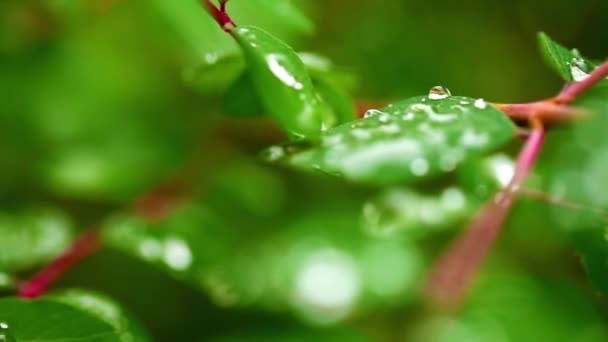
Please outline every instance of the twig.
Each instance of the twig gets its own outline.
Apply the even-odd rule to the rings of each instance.
[[[577,98],[593,86],[607,77],[608,77],[608,62],[605,62],[591,72],[589,74],[586,78],[578,82],[573,83],[562,90],[558,96],[556,96],[555,101],[560,104],[569,104],[576,100]]]
[[[227,0],[223,1],[220,1],[220,6],[219,8],[212,3],[211,0],[202,0],[203,4],[207,10],[220,26],[223,30],[229,33],[236,27],[236,25],[231,18],[226,12],[226,4]]]
[[[66,272],[79,262],[98,251],[101,247],[101,243],[98,229],[94,228],[84,232],[81,236],[74,241],[70,248],[40,271],[32,278],[20,287],[19,296],[23,298],[35,298],[43,294],[48,287],[50,286]]]
[[[440,258],[430,274],[426,288],[427,295],[435,301],[446,306],[454,306],[459,305],[485,257],[496,238],[514,201],[515,197],[523,182],[532,168],[544,141],[545,132],[541,120],[531,120],[532,129],[530,135],[518,158],[514,175],[507,187],[498,193],[495,198],[488,202],[467,229]]]

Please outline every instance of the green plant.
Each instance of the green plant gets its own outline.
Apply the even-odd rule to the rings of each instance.
[[[524,217],[551,223],[577,251],[596,290],[607,291],[605,233],[608,202],[603,195],[607,155],[599,153],[607,143],[601,129],[608,120],[608,64],[585,59],[575,50],[568,50],[541,33],[539,41],[545,60],[567,84],[555,97],[530,103],[504,104],[451,94],[447,87],[435,86],[426,94],[357,113],[347,92],[353,81],[321,56],[297,52],[274,36],[254,26],[241,26],[227,14],[227,0],[215,4],[207,0],[202,4],[236,45],[224,43],[202,48],[206,60],[185,77],[195,90],[218,99],[217,89],[226,94],[217,107],[238,122],[250,120],[264,123],[260,130],[267,140],[243,147],[234,142],[201,160],[193,160],[185,170],[165,181],[149,176],[160,184],[117,213],[72,239],[74,229],[67,218],[51,210],[26,212],[0,219],[0,234],[6,246],[0,253],[0,286],[9,296],[0,299],[0,341],[29,340],[143,341],[151,338],[136,320],[109,297],[81,289],[45,294],[65,272],[106,247],[156,268],[208,297],[218,306],[297,315],[284,329],[273,329],[274,316],[266,327],[217,338],[231,340],[352,340],[408,338],[414,340],[543,340],[580,338],[591,341],[605,341],[608,331],[587,296],[569,285],[545,283],[519,276],[489,275],[473,281],[510,214],[515,221],[527,208],[535,213]],[[71,163],[61,163],[50,172],[51,189],[110,198],[136,192],[127,179],[114,189],[93,176],[64,171]],[[164,132],[177,139],[191,122],[182,122],[173,126],[151,128],[149,132]],[[407,335],[394,333],[392,321],[401,314],[412,318]],[[26,281],[16,275],[56,256],[60,255]],[[161,156],[135,165],[157,166],[176,156],[168,149]],[[97,169],[86,153],[76,150],[69,157]],[[540,312],[530,324],[519,322],[518,317],[536,309]],[[366,333],[340,323],[349,319],[370,327]],[[199,176],[213,158],[221,161],[210,176]],[[170,14],[182,7],[158,0],[160,9]],[[131,166],[130,153],[113,152]],[[581,166],[589,169],[584,178],[576,175]],[[231,124],[222,123],[225,135],[230,135]],[[583,324],[587,330],[579,337],[575,330]],[[499,267],[509,268],[509,261],[497,260]],[[568,304],[564,308],[552,301],[557,298]],[[146,135],[140,139],[164,146]],[[522,204],[511,214],[516,198]],[[147,284],[130,284],[135,291]],[[555,191],[567,183],[565,194]],[[188,26],[182,22],[177,25],[189,33]],[[248,127],[235,134],[251,134]],[[274,124],[263,121],[266,112]],[[493,329],[498,319],[503,329]],[[246,156],[236,151],[253,150]],[[281,10],[294,11],[288,4]],[[128,132],[123,142],[131,142]]]

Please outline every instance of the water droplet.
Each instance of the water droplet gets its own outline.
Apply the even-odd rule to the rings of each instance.
[[[390,135],[391,134],[396,134],[400,132],[401,130],[400,126],[394,123],[390,124],[389,124],[381,126],[380,129],[383,132]]]
[[[355,138],[363,140],[368,139],[371,137],[371,134],[369,130],[358,128],[351,130],[351,133]]]
[[[349,254],[337,249],[327,248],[313,252],[304,260],[295,277],[295,286],[293,293],[294,304],[307,316],[311,319],[328,322],[338,321],[349,314],[361,291],[361,281],[358,268],[353,258]]]
[[[4,322],[0,322],[0,342],[16,342],[16,338],[13,336],[9,330],[9,326],[8,323]]]
[[[410,112],[406,113],[406,114],[402,116],[402,120],[406,121],[410,121],[410,120],[414,119],[415,115],[413,114],[415,113]]]
[[[569,64],[571,75],[576,82],[577,82],[581,81],[585,79],[589,76],[588,74],[589,68],[586,62],[581,58],[573,58]]]
[[[442,86],[435,86],[429,90],[428,98],[432,100],[438,100],[447,98],[451,96],[451,92],[446,88]]]
[[[303,90],[303,85],[294,74],[289,71],[284,65],[288,65],[287,61],[284,61],[284,56],[277,54],[269,54],[266,58],[267,65],[273,74],[282,82],[286,85],[296,90]]]
[[[285,150],[283,147],[279,146],[272,146],[265,151],[264,155],[264,159],[270,162],[274,162],[279,160],[285,156]]]
[[[378,120],[383,123],[388,123],[391,119],[390,115],[385,113],[384,113],[380,115]]]
[[[383,112],[376,109],[371,109],[365,112],[363,117],[366,118],[378,115],[383,113]]]
[[[441,195],[441,203],[444,208],[449,211],[457,211],[463,209],[465,205],[466,201],[464,194],[460,189],[454,187],[450,187],[444,191]]]
[[[219,59],[219,55],[216,53],[208,53],[204,55],[204,59],[207,64],[216,64]]]
[[[481,109],[485,109],[487,106],[487,104],[485,100],[480,98],[480,99],[475,100],[474,105],[476,108]]]
[[[449,150],[444,153],[440,160],[440,167],[442,171],[446,172],[450,172],[454,170],[458,164],[463,158],[463,156],[462,151],[458,150]]]
[[[473,147],[473,148],[485,146],[489,141],[489,137],[487,133],[483,132],[479,133],[474,130],[470,128],[467,128],[461,137],[460,144],[467,147]]]
[[[165,263],[171,268],[178,271],[183,271],[189,268],[193,260],[192,253],[188,245],[184,241],[180,239],[173,238],[165,241],[164,259]]]
[[[326,146],[332,146],[340,144],[343,142],[343,135],[341,134],[332,134],[334,135],[329,135],[324,137],[323,141],[323,145]]]
[[[412,162],[410,166],[410,171],[416,176],[424,176],[429,170],[429,164],[427,160],[423,158],[417,158],[412,161]]]
[[[465,100],[461,100],[459,103],[462,105],[466,105],[471,103],[470,102]]]

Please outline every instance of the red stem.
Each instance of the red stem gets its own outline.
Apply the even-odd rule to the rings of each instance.
[[[578,82],[573,83],[565,88],[555,99],[557,103],[564,104],[569,104],[573,102],[578,97],[590,88],[608,76],[608,62],[605,62],[591,72],[586,78]]]
[[[84,259],[93,254],[101,248],[101,242],[98,230],[94,228],[86,231],[74,241],[70,248],[44,268],[38,272],[35,276],[20,287],[19,296],[23,298],[36,298],[43,294],[47,288],[51,285],[61,276],[75,265]]]
[[[81,261],[94,254],[101,249],[102,244],[97,227],[86,231],[76,239],[68,249],[49,264],[47,265],[30,279],[20,286],[19,296],[23,298],[35,298],[40,296],[57,280],[66,272]],[[151,222],[159,221],[166,217],[180,200],[186,195],[184,185],[176,180],[161,184],[149,191],[135,201],[132,206],[131,211],[135,214]]]
[[[226,8],[226,1],[220,1],[220,9],[212,3],[211,0],[202,0],[203,4],[207,10],[212,16],[224,31],[231,32],[236,26],[236,25],[228,14],[225,12]]]
[[[430,298],[446,306],[454,306],[460,303],[464,296],[485,257],[496,238],[514,201],[516,194],[532,168],[542,146],[545,134],[543,127],[539,120],[534,120],[530,135],[518,158],[514,175],[506,188],[501,191],[489,202],[483,207],[480,213],[465,231],[440,258],[431,272],[427,285],[426,290]]]

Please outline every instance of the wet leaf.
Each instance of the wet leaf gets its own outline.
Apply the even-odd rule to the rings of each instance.
[[[124,342],[149,341],[149,339],[138,323],[126,312],[111,300],[105,297],[91,292],[76,290],[71,290],[66,292],[33,300],[26,300],[14,298],[0,299],[0,325],[6,327],[0,331],[0,335],[10,336],[18,341],[108,341]]]
[[[299,168],[315,170],[342,177],[354,182],[377,184],[410,183],[452,171],[461,163],[471,158],[484,155],[500,147],[514,137],[515,131],[514,125],[499,111],[482,100],[454,96],[431,94],[430,97],[416,97],[396,103],[380,110],[369,110],[365,118],[325,131],[320,144],[311,147],[294,145],[290,146],[275,146],[266,151],[266,158],[272,161],[280,160]],[[442,97],[435,100],[430,99],[435,96]]]
[[[538,36],[539,43],[541,52],[545,60],[564,80],[569,82],[574,81],[578,81],[594,68],[593,63],[581,57],[577,50],[569,50],[553,40],[542,31]]]
[[[287,131],[292,138],[315,138],[319,136],[323,125],[329,114],[329,109],[319,97],[313,86],[311,78],[305,65],[292,48],[265,31],[255,27],[240,26],[234,29],[231,34],[239,44],[244,54],[247,64],[247,69],[253,83],[256,92],[267,113],[277,121],[281,127]]]

